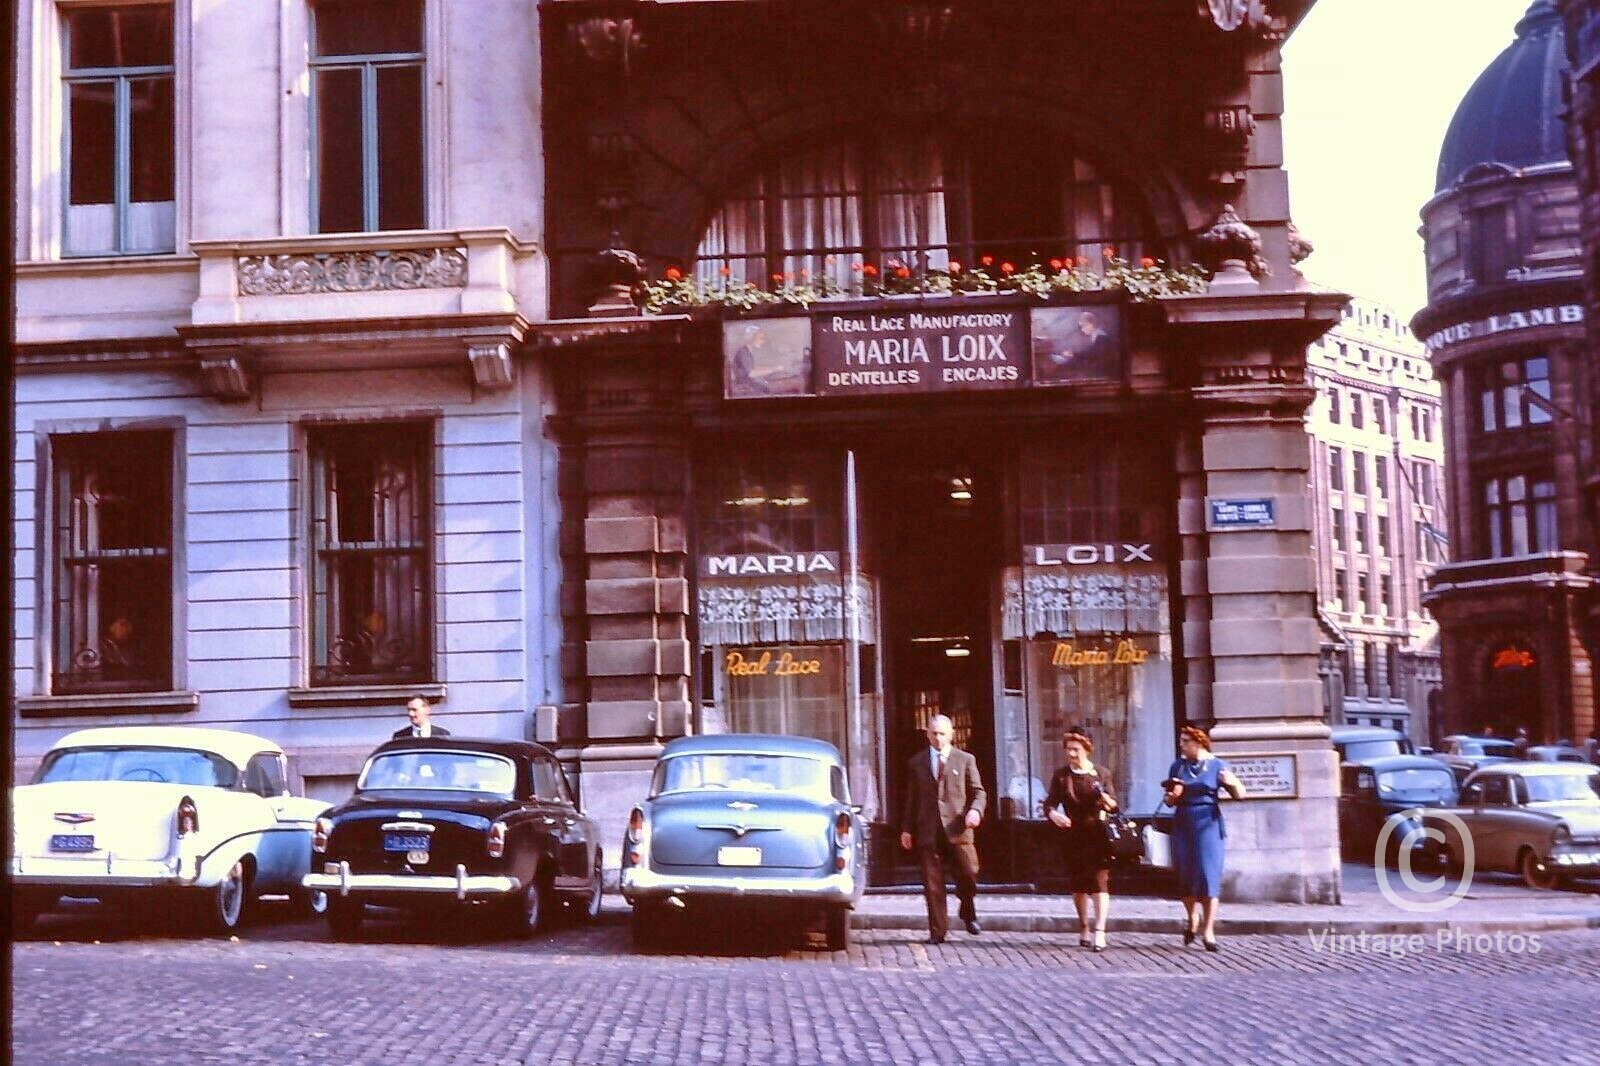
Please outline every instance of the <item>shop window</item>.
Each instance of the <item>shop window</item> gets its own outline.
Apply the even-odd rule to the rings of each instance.
[[[1557,517],[1554,481],[1522,475],[1489,478],[1481,484],[1480,496],[1484,509],[1483,513],[1489,557],[1498,558],[1557,550]]]
[[[1344,530],[1345,518],[1345,511],[1341,508],[1336,507],[1332,509],[1331,530],[1331,542],[1334,550],[1343,551],[1346,545]]]
[[[314,47],[311,61],[315,230],[324,233],[419,229],[424,227],[424,77],[423,12],[421,0],[319,0],[314,7]]]
[[[412,423],[316,427],[308,431],[311,569],[309,594],[313,685],[397,684],[432,679],[432,642],[431,425]]]
[[[139,431],[59,436],[52,441],[54,594],[52,690],[55,694],[158,691],[172,688],[172,559],[173,551],[172,436],[169,432]]]
[[[1330,490],[1341,491],[1345,488],[1344,477],[1344,460],[1343,449],[1331,446],[1328,450],[1328,473]]]
[[[1478,376],[1480,427],[1483,432],[1493,432],[1549,423],[1552,419],[1550,368],[1548,357],[1535,356],[1519,359],[1500,361],[1480,369]]]
[[[770,284],[772,277],[852,288],[864,268],[904,267],[913,272],[946,269],[952,260],[974,267],[987,255],[996,267],[1007,260],[1020,267],[1054,258],[1078,258],[1097,269],[1108,246],[1130,261],[1159,252],[1152,243],[1153,228],[1135,198],[1059,139],[997,129],[970,131],[946,141],[931,135],[838,137],[819,147],[771,160],[717,206],[696,250],[697,271],[702,280]]]
[[[175,176],[173,10],[169,4],[132,4],[117,6],[77,6],[63,11],[65,158],[62,163],[67,191],[63,251],[71,256],[167,253],[175,249]]]

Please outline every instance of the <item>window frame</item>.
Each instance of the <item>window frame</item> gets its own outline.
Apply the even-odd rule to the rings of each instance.
[[[183,221],[187,102],[186,81],[178,73],[187,67],[187,33],[189,0],[121,0],[112,4],[90,0],[60,0],[52,6],[56,17],[48,26],[55,63],[50,94],[40,94],[40,99],[55,99],[57,152],[54,177],[59,196],[56,224],[55,252],[62,259],[126,258],[175,255],[184,242]],[[87,84],[113,85],[113,201],[115,249],[71,251],[72,171],[72,133],[71,110],[72,86]],[[132,164],[133,145],[130,91],[132,81],[157,81],[164,77],[171,83],[172,109],[172,189],[173,221],[166,247],[131,250]],[[73,68],[71,56],[70,13],[97,8],[136,8],[140,7],[165,8],[172,23],[172,58],[168,64],[121,67]]]
[[[35,692],[49,700],[55,698],[74,700],[90,697],[131,712],[145,710],[149,701],[166,702],[160,696],[183,690],[186,671],[186,599],[182,594],[186,573],[182,492],[185,482],[183,428],[181,422],[163,419],[133,424],[123,421],[42,423],[36,426],[37,496],[42,502],[36,513],[36,559]],[[64,564],[57,553],[58,522],[61,504],[62,448],[87,448],[87,440],[133,433],[158,433],[166,438],[165,494],[169,510],[166,543],[168,569],[167,580],[170,607],[165,645],[168,661],[164,683],[135,683],[124,687],[63,685],[58,608],[63,594]]]
[[[304,603],[299,612],[304,684],[302,700],[314,704],[345,691],[359,691],[396,686],[424,691],[439,683],[440,668],[439,621],[442,616],[438,597],[442,595],[440,535],[440,419],[435,411],[363,421],[336,419],[313,419],[302,422],[300,435],[301,487],[295,535],[303,540],[301,589]],[[318,438],[366,431],[381,432],[387,429],[415,435],[416,456],[423,465],[416,482],[423,495],[415,510],[422,527],[417,537],[421,561],[417,566],[426,586],[417,593],[417,605],[423,616],[418,624],[422,662],[415,673],[354,673],[338,679],[329,674],[334,641],[329,636],[327,650],[319,650],[319,596],[318,487],[326,478],[318,469]]]
[[[416,0],[422,52],[395,52],[349,53],[322,56],[317,53],[316,20],[322,0],[314,0],[306,5],[307,145],[309,156],[308,179],[308,221],[311,234],[347,232],[323,229],[320,167],[318,74],[335,70],[359,70],[361,83],[362,224],[359,233],[395,232],[380,228],[381,205],[379,184],[378,105],[378,70],[414,68],[419,72],[419,112],[414,121],[422,139],[418,179],[421,202],[420,229],[428,229],[434,216],[432,188],[434,161],[429,147],[433,140],[429,54],[433,52],[430,13],[428,0]]]

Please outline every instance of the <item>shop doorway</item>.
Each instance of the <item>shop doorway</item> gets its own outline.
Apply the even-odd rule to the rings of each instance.
[[[930,717],[943,713],[953,719],[956,745],[975,754],[991,800],[986,827],[998,816],[993,796],[995,778],[993,653],[994,598],[1004,545],[1003,467],[998,457],[981,460],[929,450],[925,445],[863,455],[861,496],[868,559],[878,581],[883,662],[886,821],[897,824],[907,785],[907,762],[927,745],[922,731]],[[893,881],[917,881],[914,859],[897,850]],[[981,863],[986,872],[999,869],[990,859],[986,828],[977,835]]]

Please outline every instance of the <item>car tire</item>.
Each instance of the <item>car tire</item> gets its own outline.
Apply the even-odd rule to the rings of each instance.
[[[1543,891],[1553,890],[1559,887],[1562,879],[1560,871],[1544,862],[1532,848],[1523,849],[1519,862],[1519,870],[1527,887]]]
[[[330,908],[330,894],[324,890],[299,888],[293,893],[292,900],[296,912],[300,917],[313,919],[325,916]]]
[[[326,916],[331,934],[338,940],[353,940],[358,936],[364,921],[366,908],[364,903],[330,894],[327,897]]]
[[[587,924],[594,922],[601,912],[604,886],[601,854],[597,849],[589,888],[583,896],[569,904],[569,912],[578,923]]]
[[[827,910],[825,929],[827,950],[834,952],[849,950],[852,928],[851,919],[852,913],[850,908],[839,906]]]
[[[251,883],[248,865],[245,859],[239,859],[229,870],[219,883],[205,892],[203,916],[205,924],[214,934],[229,934],[235,932],[243,925],[249,910]]]
[[[630,922],[632,942],[635,951],[651,951],[659,949],[666,941],[665,909],[658,904],[641,901],[634,903]]]
[[[541,870],[536,870],[528,885],[509,901],[511,905],[508,910],[508,922],[512,934],[520,938],[528,938],[543,930],[548,919],[549,891],[548,883]]]

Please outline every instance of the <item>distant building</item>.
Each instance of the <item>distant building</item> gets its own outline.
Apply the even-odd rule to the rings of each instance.
[[[1553,0],[1536,0],[1517,24],[1514,41],[1485,69],[1459,106],[1441,148],[1436,195],[1422,208],[1430,303],[1412,320],[1445,390],[1452,560],[1434,573],[1425,602],[1440,623],[1445,689],[1439,728],[1444,731],[1526,728],[1541,740],[1584,734],[1593,727],[1594,626],[1593,527],[1583,511],[1583,486],[1592,475],[1590,388],[1585,356],[1585,298],[1577,179],[1568,158],[1562,115],[1567,62],[1561,21]]]
[[[1426,741],[1428,701],[1439,688],[1437,626],[1421,601],[1426,577],[1448,557],[1441,394],[1423,349],[1394,310],[1358,298],[1346,309],[1343,321],[1308,350],[1308,377],[1317,397],[1307,416],[1315,451],[1312,472],[1315,550],[1323,641],[1322,674],[1330,723],[1391,726]]]

